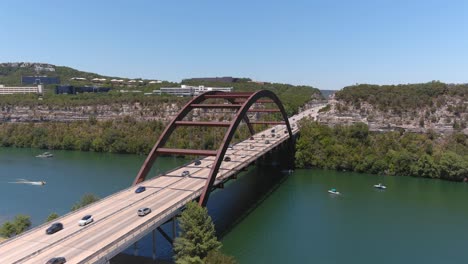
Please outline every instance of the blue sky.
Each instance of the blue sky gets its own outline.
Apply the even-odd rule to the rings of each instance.
[[[424,82],[435,80],[454,83],[468,83],[468,1],[373,0],[273,1],[238,0],[234,1],[210,0],[181,0],[161,1],[157,0],[107,1],[46,1],[0,0],[0,62],[14,62],[18,61],[45,62],[113,76],[159,79],[175,81],[191,77],[227,76],[248,77],[256,80],[309,85],[323,89],[337,89],[357,83],[390,84]]]

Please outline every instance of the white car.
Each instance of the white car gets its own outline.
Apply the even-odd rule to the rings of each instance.
[[[93,218],[92,215],[85,215],[81,220],[80,219],[78,223],[79,225],[80,226],[84,226],[92,222],[93,222]]]
[[[189,174],[191,173],[187,170],[186,170],[182,172],[181,176],[184,177],[191,175]]]
[[[138,216],[144,216],[150,213],[151,213],[151,209],[146,207],[144,208],[142,208],[138,209],[138,213],[137,211]]]

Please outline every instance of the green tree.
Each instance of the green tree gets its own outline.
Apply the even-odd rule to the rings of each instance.
[[[75,211],[76,210],[99,200],[99,197],[98,197],[93,194],[85,194],[81,199],[80,201],[76,203],[72,206],[71,211]]]
[[[237,262],[232,256],[228,256],[224,254],[218,250],[214,250],[210,251],[204,261],[207,264],[236,264]]]
[[[180,236],[175,239],[174,243],[175,259],[177,264],[200,263],[204,263],[203,259],[207,256],[210,251],[219,249],[221,247],[221,243],[216,239],[215,229],[210,216],[208,214],[207,209],[200,206],[196,202],[191,202],[186,205],[186,210],[181,215],[179,222],[180,230],[181,228]]]
[[[23,232],[28,229],[31,225],[30,217],[25,215],[20,215],[22,214],[18,215],[17,215],[14,220],[15,230],[16,228],[16,234],[19,234]]]
[[[0,229],[0,234],[1,236],[9,238],[14,236],[20,234],[29,228],[31,225],[30,217],[22,214],[16,216],[12,222],[8,221],[4,223]]]
[[[16,230],[14,224],[8,221],[4,223],[0,229],[0,236],[8,238],[12,237],[16,234]]]
[[[46,222],[48,222],[58,218],[60,216],[56,213],[54,212],[50,214],[49,215],[46,220]]]

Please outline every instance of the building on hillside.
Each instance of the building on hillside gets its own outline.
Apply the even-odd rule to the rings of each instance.
[[[163,87],[159,89],[161,90],[153,90],[153,93],[161,95],[162,94],[168,94],[178,96],[196,96],[202,93],[209,91],[215,91],[232,92],[233,88],[234,87],[215,87],[195,86],[181,85],[181,87]]]
[[[37,84],[35,85],[42,84],[46,85],[49,84],[60,84],[60,78],[58,77],[37,76],[22,76],[21,81],[22,84]]]
[[[87,87],[89,86],[81,87],[77,87],[69,85],[65,85],[63,86],[56,86],[55,91],[56,94],[68,94],[87,93],[100,93],[109,92],[111,88],[105,87]]]
[[[87,81],[87,79],[82,77],[73,77],[69,80],[83,81]]]
[[[183,82],[189,81],[188,82],[192,81],[201,82],[209,82],[228,83],[234,83],[238,81],[239,79],[240,78],[226,77],[206,77],[202,78],[196,78],[184,79]]]
[[[103,83],[101,82],[105,82],[108,80],[104,78],[94,78],[90,81],[94,82]]]
[[[159,84],[163,82],[160,80],[153,80],[148,83],[150,84]]]
[[[2,85],[0,85],[0,95],[19,94],[32,94],[30,93],[37,94],[42,94],[43,92],[43,85],[32,86],[18,87],[9,87]]]

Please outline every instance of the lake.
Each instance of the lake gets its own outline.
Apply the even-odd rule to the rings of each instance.
[[[241,263],[468,263],[468,257],[464,252],[468,239],[468,184],[407,177],[384,177],[372,175],[321,170],[297,170],[290,175],[282,174],[277,168],[253,166],[236,180],[231,182],[222,190],[216,191],[210,196],[208,208],[224,244],[222,251],[233,256]],[[53,151],[54,157],[48,159],[34,158],[43,151],[31,149],[0,148],[0,222],[11,219],[18,214],[30,215],[34,225],[41,224],[51,212],[65,214],[84,193],[91,193],[103,197],[130,185],[144,160],[143,156],[70,151]],[[152,175],[182,164],[187,160],[171,158],[159,158]],[[171,258],[171,246],[158,235],[158,257]],[[147,236],[138,245],[140,255],[151,256],[151,239]],[[20,179],[35,181],[46,181],[46,186],[35,186],[13,183]],[[378,182],[384,182],[388,189],[383,191],[371,187]],[[327,190],[334,187],[343,194],[339,196],[328,194]],[[130,248],[127,253],[134,252]]]

